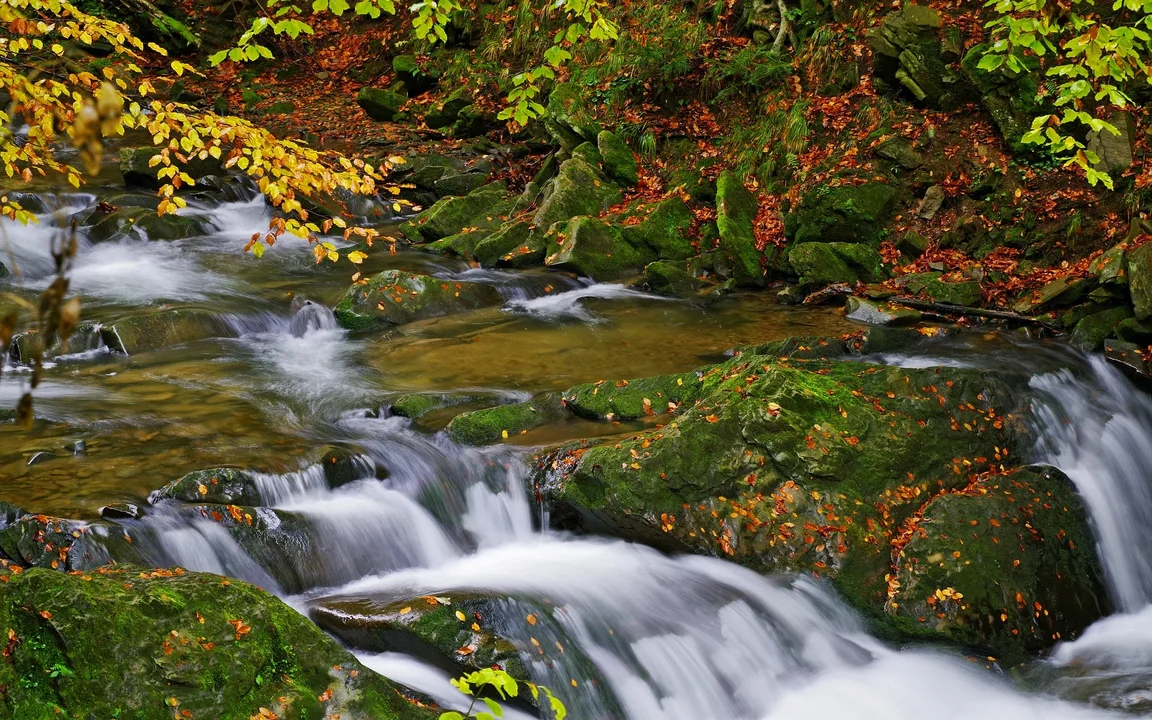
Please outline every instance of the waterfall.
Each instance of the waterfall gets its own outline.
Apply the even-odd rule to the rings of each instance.
[[[1038,438],[1038,459],[1061,469],[1075,484],[1087,507],[1113,600],[1120,609],[1133,613],[1152,601],[1152,499],[1152,400],[1134,387],[1101,357],[1091,357],[1082,372],[1065,369],[1033,377],[1030,385],[1037,393],[1030,418]]]

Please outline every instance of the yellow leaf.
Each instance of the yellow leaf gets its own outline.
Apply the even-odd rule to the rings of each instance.
[[[466,621],[466,616],[462,611],[458,610],[455,613],[456,617],[462,622]]]

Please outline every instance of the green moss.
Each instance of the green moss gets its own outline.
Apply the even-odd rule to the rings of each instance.
[[[477,245],[473,254],[475,258],[482,266],[491,267],[497,265],[501,258],[520,247],[526,246],[532,228],[531,223],[525,220],[519,220],[508,223],[484,239]]]
[[[597,137],[597,145],[604,169],[608,176],[623,185],[631,187],[637,185],[639,181],[639,168],[634,154],[629,146],[615,134],[608,131],[601,131]]]
[[[125,318],[101,329],[101,335],[105,345],[118,352],[129,354],[165,348],[214,337],[231,336],[232,332],[216,315],[205,310],[168,310]]]
[[[594,168],[586,162],[578,158],[572,158],[562,163],[556,178],[552,180],[544,199],[534,217],[534,224],[538,227],[551,227],[554,223],[565,221],[580,215],[596,216],[621,200],[621,193]]]
[[[478,308],[498,304],[501,296],[491,285],[443,280],[429,276],[396,270],[390,270],[376,275],[365,283],[353,285],[333,311],[342,327],[353,330],[363,330],[386,327]]]
[[[645,283],[649,290],[658,294],[672,296],[682,296],[690,294],[702,287],[702,282],[691,275],[679,264],[665,261],[660,261],[648,264],[645,269]]]
[[[546,257],[545,262],[548,266],[571,271],[598,281],[611,280],[638,274],[647,263],[655,260],[655,254],[646,246],[636,247],[626,239],[619,229],[594,218],[580,216],[568,221],[561,243],[554,253]]]
[[[357,96],[357,103],[373,120],[382,121],[393,121],[401,109],[409,100],[406,96],[389,89],[366,87],[361,89]]]
[[[895,207],[896,191],[892,186],[877,182],[867,182],[860,185],[818,186],[804,196],[797,211],[786,217],[786,232],[796,243],[813,242],[830,242],[869,243],[878,242],[884,229],[884,224]]]
[[[419,215],[413,222],[413,230],[425,241],[434,241],[459,233],[465,228],[497,228],[510,209],[511,204],[505,197],[506,190],[503,184],[493,183],[477,189],[463,197],[447,197],[440,200]]]
[[[811,242],[793,245],[789,248],[788,255],[790,265],[799,277],[799,284],[804,287],[812,287],[838,283],[855,283],[859,278],[856,272],[835,252],[830,243]]]
[[[603,382],[575,386],[564,393],[564,399],[569,410],[578,416],[599,420],[627,420],[668,413],[670,405],[678,406],[692,402],[698,397],[701,388],[695,373],[649,377],[633,381]]]
[[[493,443],[555,421],[564,415],[560,393],[546,393],[529,401],[499,406],[458,415],[448,424],[447,431],[451,439],[463,444],[480,445]]]
[[[678,197],[672,197],[657,203],[645,219],[637,225],[626,225],[622,229],[625,238],[635,246],[647,246],[661,259],[684,260],[697,254],[689,235],[696,218],[685,202]]]
[[[724,172],[718,177],[716,203],[720,243],[719,248],[731,259],[732,275],[739,285],[750,287],[761,287],[767,282],[761,264],[762,254],[756,249],[755,230],[755,221],[758,210],[756,198],[745,187],[740,178],[729,172]]]
[[[412,419],[416,419],[432,411],[478,401],[482,399],[482,396],[463,394],[428,393],[404,395],[394,400],[389,407],[394,415]]]
[[[405,702],[387,681],[362,667],[334,641],[284,603],[250,585],[214,575],[142,571],[122,566],[82,575],[66,575],[46,570],[0,571],[6,581],[0,587],[0,625],[12,631],[6,662],[0,664],[0,715],[30,720],[47,720],[62,717],[96,717],[129,720],[168,720],[185,710],[195,717],[246,720],[265,708],[288,720],[336,715],[361,719],[428,718],[432,715]]]

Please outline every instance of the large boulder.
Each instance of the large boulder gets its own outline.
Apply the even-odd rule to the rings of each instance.
[[[384,122],[392,121],[399,113],[403,107],[408,101],[407,97],[393,90],[380,88],[363,87],[357,95],[357,103],[371,119]]]
[[[597,219],[589,217],[575,217],[568,222],[559,246],[554,253],[544,259],[548,266],[573,272],[598,281],[606,281],[639,274],[646,264],[656,259],[654,253],[646,246],[637,247],[631,244],[620,230]]]
[[[580,158],[572,158],[562,163],[556,176],[545,189],[545,197],[534,216],[533,222],[537,227],[548,228],[554,224],[582,215],[594,217],[621,201],[620,190],[601,175],[599,171]]]
[[[635,246],[648,246],[660,259],[675,260],[685,260],[697,254],[691,238],[691,232],[696,218],[686,203],[678,195],[656,203],[643,221],[635,225],[625,225],[622,229],[625,238]]]
[[[309,718],[335,716],[376,720],[431,718],[433,713],[408,703],[389,682],[371,672],[303,616],[274,597],[246,583],[210,575],[117,566],[71,575],[39,569],[18,572],[11,566],[0,568],[0,625],[8,629],[6,661],[0,664],[0,716],[40,720],[59,717],[162,719],[181,717],[245,720],[252,717]]]
[[[634,154],[629,146],[615,134],[608,131],[601,131],[597,137],[597,145],[603,167],[608,176],[623,185],[631,187],[637,185],[639,181],[639,168]]]
[[[805,195],[796,211],[786,216],[786,232],[796,243],[813,242],[848,242],[871,243],[879,241],[884,224],[895,208],[897,191],[890,185],[879,182],[867,182],[859,185],[817,186]]]
[[[565,447],[538,457],[534,482],[570,527],[607,532],[677,550],[725,557],[762,572],[794,570],[829,578],[844,596],[890,633],[963,642],[1014,659],[1073,636],[1100,615],[1101,575],[1084,511],[1066,479],[1053,474],[1029,474],[1027,481],[1006,477],[1001,467],[1031,447],[1031,440],[1005,418],[1019,409],[1012,390],[1028,379],[955,368],[908,369],[840,360],[851,352],[895,347],[882,334],[859,341],[804,339],[748,349],[724,364],[699,369],[690,390],[661,378],[641,392],[656,406],[655,392],[678,393],[668,400],[673,419],[657,429],[602,444]],[[933,602],[938,589],[949,603],[929,614],[905,608]],[[994,601],[998,626],[992,633],[983,625]],[[1040,604],[1044,613],[1019,612],[1017,601]],[[1000,565],[1018,559],[1024,571]],[[923,557],[916,564],[901,551]],[[941,537],[952,545],[942,554]]]
[[[746,287],[763,287],[766,283],[765,273],[761,263],[764,255],[756,248],[755,225],[758,208],[756,197],[745,187],[741,179],[732,172],[724,172],[718,177],[716,199],[717,219],[720,241],[719,250],[727,256],[731,264],[731,275],[738,285]]]
[[[876,282],[882,280],[885,274],[881,258],[877,252],[868,247],[849,243],[828,243],[811,242],[792,245],[788,251],[788,261],[799,279],[801,288],[810,288],[837,283]]]
[[[506,187],[501,183],[493,183],[481,187],[461,197],[445,197],[423,212],[403,231],[411,239],[423,242],[431,242],[456,234],[469,227],[484,227],[495,228],[503,222],[512,205],[506,198]]]
[[[430,276],[391,269],[381,273],[364,282],[353,285],[333,310],[341,327],[353,330],[377,329],[499,304],[502,298],[495,288],[485,284],[444,280]]]

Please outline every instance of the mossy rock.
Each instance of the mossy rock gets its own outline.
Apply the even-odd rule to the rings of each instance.
[[[456,138],[473,138],[484,134],[497,125],[497,116],[474,105],[470,105],[461,109],[451,129],[452,136]]]
[[[483,396],[466,394],[448,393],[421,393],[401,396],[392,401],[389,407],[390,412],[394,415],[411,419],[417,419],[433,411],[484,400]]]
[[[412,223],[411,231],[422,241],[431,242],[459,233],[466,227],[491,228],[499,226],[512,204],[506,200],[506,189],[503,183],[493,183],[481,187],[462,197],[446,197],[421,213]]]
[[[1034,58],[1023,59],[1029,68],[1026,72],[1016,73],[1003,69],[988,71],[979,68],[979,63],[991,48],[986,42],[974,46],[964,55],[961,64],[966,77],[979,91],[982,103],[1012,149],[1017,152],[1035,151],[1035,147],[1022,143],[1023,135],[1030,130],[1033,118],[1046,112],[1045,106],[1039,99],[1038,61]]]
[[[140,240],[180,240],[205,235],[211,228],[205,221],[195,217],[166,214],[161,216],[156,213],[155,207],[122,206],[108,214],[96,209],[78,214],[75,218],[91,241],[96,242],[125,238]]]
[[[540,395],[532,400],[469,412],[459,415],[450,422],[447,428],[448,435],[455,441],[463,444],[478,445],[491,444],[556,421],[565,415],[561,400],[561,394],[552,392]]]
[[[671,411],[670,406],[678,408],[685,403],[692,403],[699,397],[700,385],[696,373],[657,376],[631,381],[623,380],[615,382],[604,381],[576,386],[564,392],[564,399],[567,409],[575,415],[589,419],[605,421],[640,419],[647,416],[662,415]]]
[[[718,177],[716,201],[719,236],[719,250],[726,255],[730,263],[731,275],[738,285],[745,287],[762,287],[767,283],[762,262],[764,255],[756,247],[755,222],[758,211],[758,205],[755,197],[744,185],[738,176],[730,172],[724,172]]]
[[[506,224],[480,241],[474,248],[473,256],[483,267],[495,267],[504,256],[520,247],[526,247],[532,230],[531,223],[526,220],[517,220]]]
[[[165,348],[215,337],[231,337],[235,332],[217,315],[208,311],[189,309],[178,309],[155,312],[124,318],[101,328],[100,332],[105,345],[114,351],[130,355],[140,352]]]
[[[363,87],[356,96],[357,103],[372,120],[387,122],[394,120],[408,101],[408,97],[400,93],[390,89]]]
[[[529,483],[538,483],[561,517],[574,518],[579,526],[679,550],[725,557],[762,572],[793,570],[828,577],[844,596],[889,632],[909,636],[891,600],[885,577],[893,575],[891,547],[928,499],[993,492],[1003,480],[998,467],[1033,446],[1022,427],[1002,419],[1020,410],[1014,389],[1026,383],[1027,376],[951,368],[906,369],[839,360],[853,348],[841,341],[804,338],[745,351],[726,363],[699,369],[694,394],[663,427],[605,444],[564,448],[541,456]],[[1060,637],[1071,637],[1099,615],[1074,599],[1101,595],[1094,549],[1085,516],[1071,507],[1062,522],[1077,544],[1057,559],[1074,591],[1068,604],[1048,608],[1068,619]],[[907,345],[915,330],[886,330],[858,341],[859,352],[891,352]],[[1034,648],[1020,636],[980,633],[980,641],[997,654],[1018,656]],[[1035,580],[1021,586],[1004,585],[1007,597],[1036,588]],[[939,587],[958,587],[963,578],[944,576]],[[925,636],[954,642],[953,634],[929,631]],[[1009,584],[1017,577],[997,574],[991,577]],[[1012,626],[1030,635],[1029,626]]]
[[[1127,272],[1129,280],[1129,288],[1136,318],[1140,320],[1144,320],[1152,316],[1152,244],[1146,244],[1128,252],[1127,257]]]
[[[858,185],[818,186],[805,195],[796,211],[786,216],[786,232],[796,243],[815,242],[843,242],[874,243],[879,241],[886,222],[895,208],[897,192],[892,186],[878,182],[868,182]]]
[[[1095,276],[1101,285],[1110,286],[1128,286],[1127,264],[1125,255],[1126,249],[1121,246],[1114,246],[1097,257],[1089,264],[1089,271]]]
[[[622,229],[625,238],[635,246],[648,246],[660,259],[675,260],[684,260],[696,255],[696,250],[689,235],[695,222],[695,216],[685,202],[680,197],[671,197],[656,204],[646,218],[637,225],[626,225]]]
[[[403,598],[381,606],[375,599],[331,598],[313,603],[308,614],[322,628],[350,647],[369,652],[398,652],[413,656],[458,676],[486,667],[498,667],[521,681],[530,679],[522,658],[534,649],[526,642],[523,647],[508,638],[505,629],[513,617],[521,619],[534,612],[545,618],[542,609],[511,599],[497,599],[470,593],[453,593],[434,597]]]
[[[430,64],[422,66],[413,55],[398,55],[393,59],[392,66],[398,80],[403,83],[410,93],[414,96],[420,95],[436,86],[439,80],[440,74],[438,70]]]
[[[469,229],[441,239],[427,245],[426,249],[433,251],[465,258],[473,258],[477,245],[493,233],[490,229]]]
[[[457,196],[465,196],[486,184],[489,176],[485,173],[475,172],[477,173],[465,173],[441,178],[433,183],[433,188],[438,197]]]
[[[189,503],[204,503],[230,505],[260,505],[263,499],[253,478],[246,471],[230,468],[213,469],[194,471],[152,493],[150,501],[154,503],[164,499],[169,499]]]
[[[656,259],[654,253],[646,246],[637,247],[627,241],[619,229],[592,217],[575,217],[568,222],[559,248],[544,260],[547,265],[558,269],[567,270],[598,281],[606,281],[639,274],[646,265]]]
[[[575,147],[571,152],[572,157],[580,159],[594,167],[599,167],[603,160],[603,158],[595,143],[589,142],[585,142]]]
[[[424,119],[425,125],[431,129],[441,129],[449,127],[456,121],[461,111],[472,104],[472,99],[464,94],[454,94],[443,102],[432,107],[426,114]]]
[[[431,276],[395,270],[379,273],[363,284],[353,285],[333,310],[341,327],[353,330],[377,329],[499,304],[501,300],[499,293],[490,285],[437,279]]]
[[[1122,322],[1133,318],[1132,310],[1128,307],[1124,306],[1105,310],[1088,315],[1077,322],[1070,337],[1070,342],[1081,349],[1088,352],[1099,350],[1107,338],[1112,336]]]
[[[119,167],[126,186],[130,188],[135,187],[158,189],[168,181],[161,180],[156,176],[163,165],[149,165],[152,158],[161,153],[164,149],[153,147],[137,147],[133,148],[121,148],[119,155]],[[221,161],[209,157],[202,160],[192,156],[187,163],[182,163],[170,155],[173,165],[177,166],[195,180],[207,176],[215,176],[228,174]]]
[[[662,295],[676,297],[689,295],[700,289],[704,285],[699,279],[691,275],[677,263],[666,261],[659,261],[648,264],[645,269],[644,280],[645,284],[650,291]]]
[[[1082,501],[1068,478],[1053,468],[1024,468],[999,477],[980,492],[945,495],[930,499],[910,539],[899,554],[895,590],[888,601],[897,626],[908,636],[944,637],[962,646],[986,649],[1004,657],[999,659],[1012,664],[1025,661],[1029,654],[1044,651],[1060,640],[1070,639],[1110,609],[1097,558],[1082,549],[1094,545]]]
[[[562,163],[556,177],[551,181],[546,191],[546,196],[534,216],[534,223],[537,227],[550,228],[554,223],[565,221],[577,216],[583,215],[595,217],[620,201],[621,192],[593,167],[579,158],[571,158]]]
[[[788,256],[791,266],[799,278],[799,286],[807,289],[836,283],[854,284],[860,279],[857,273],[849,265],[833,248],[831,243],[810,242],[791,246],[788,251]]]
[[[81,571],[116,563],[142,563],[144,559],[140,551],[121,528],[104,522],[85,522],[36,514],[0,515],[0,555],[26,567],[38,567],[62,571]]]
[[[935,279],[925,282],[923,291],[936,302],[966,307],[979,307],[982,301],[982,294],[979,282],[974,280],[968,281],[951,282],[940,279]]]
[[[605,130],[597,135],[596,142],[605,172],[612,179],[627,187],[635,187],[639,182],[639,167],[635,155],[627,144],[615,134]]]
[[[13,641],[6,663],[0,663],[0,684],[8,689],[0,697],[0,713],[7,717],[47,720],[62,717],[121,718],[125,720],[171,720],[174,714],[188,712],[194,717],[247,720],[265,710],[285,720],[339,716],[367,720],[399,720],[433,718],[433,713],[409,704],[389,682],[369,671],[309,621],[271,595],[245,583],[208,574],[143,570],[121,565],[86,574],[71,575],[36,569],[18,573],[3,568],[4,583],[0,587],[0,624],[11,630]]]

